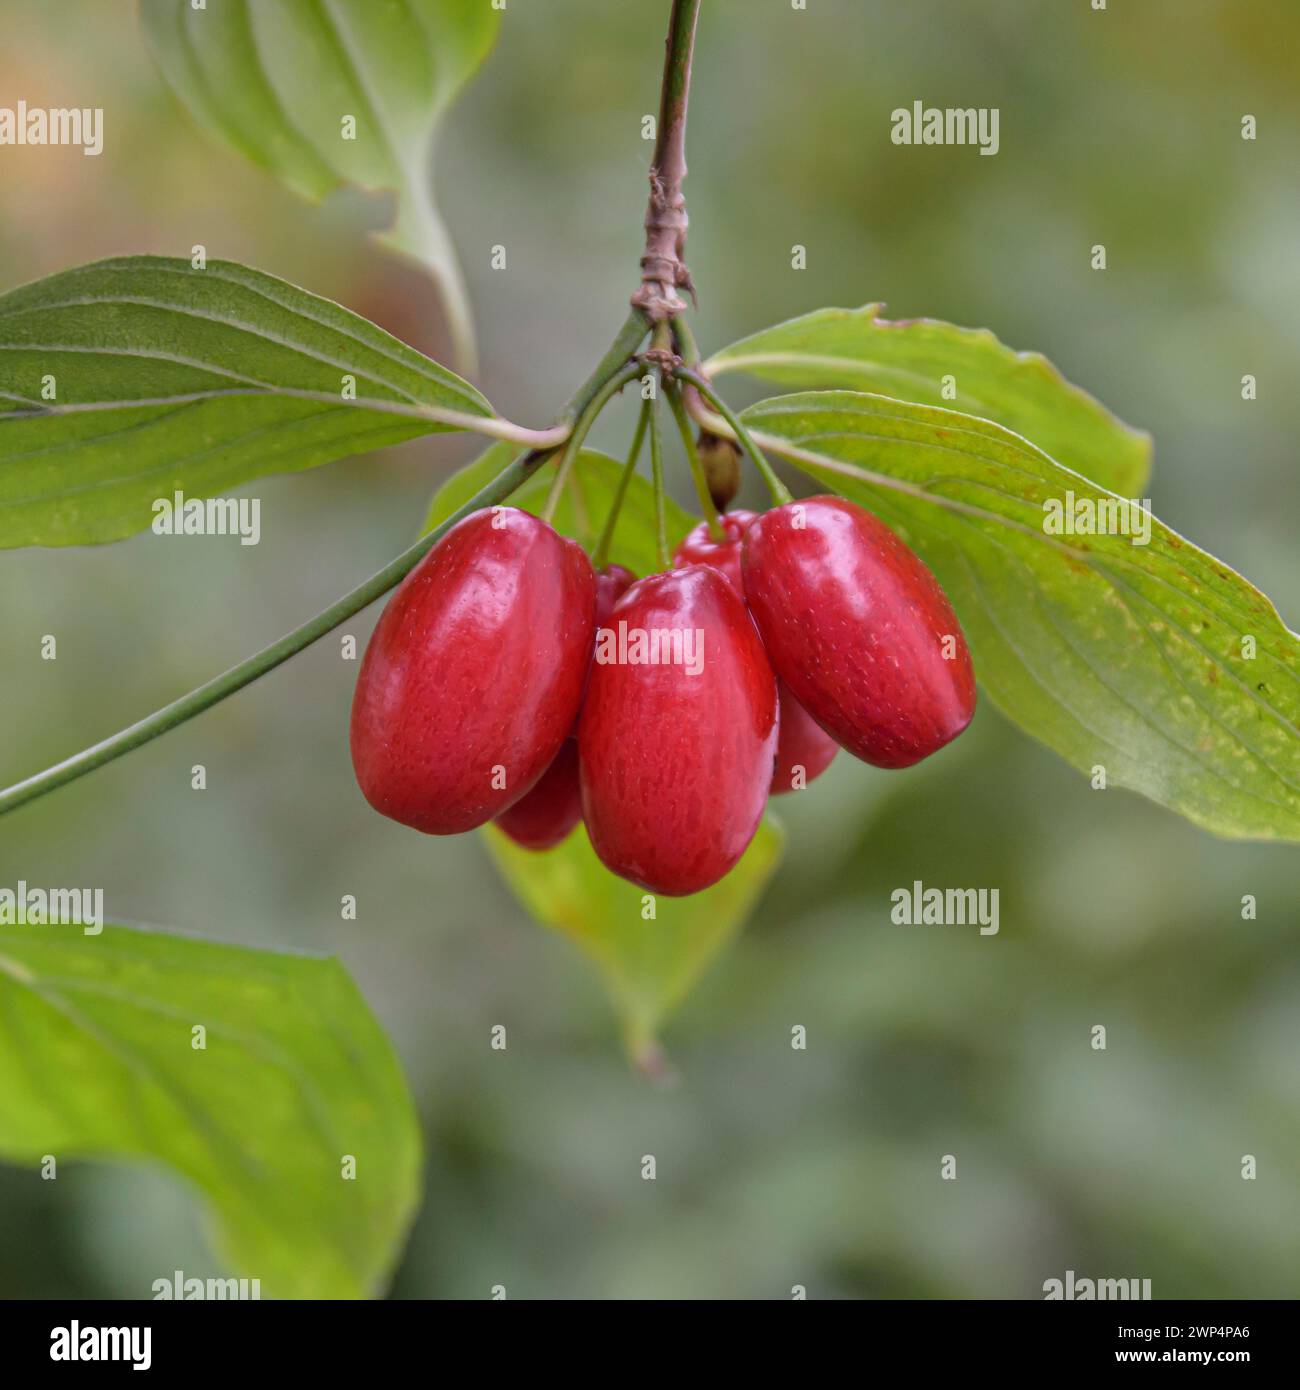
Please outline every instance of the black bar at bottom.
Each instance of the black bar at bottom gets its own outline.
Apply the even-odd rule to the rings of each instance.
[[[455,1305],[452,1324],[443,1305],[419,1302],[353,1303],[161,1302],[13,1302],[0,1304],[4,1371],[162,1374],[251,1370],[374,1374],[377,1358],[390,1367],[396,1358],[444,1367],[457,1350],[486,1357],[485,1371],[509,1344],[497,1340],[516,1315],[525,1319],[519,1331],[537,1329],[531,1355],[542,1357],[547,1346],[572,1366],[582,1325],[564,1326],[564,1304],[546,1304],[545,1323],[535,1321],[537,1305],[520,1302],[519,1309]],[[706,1346],[768,1353],[785,1333],[809,1354],[808,1336],[815,1331],[819,1363],[836,1333],[852,1338],[854,1354],[876,1366],[901,1361],[909,1370],[1006,1368],[1018,1364],[1040,1376],[1169,1364],[1197,1369],[1294,1365],[1294,1302],[931,1302],[828,1303],[823,1310],[792,1309],[788,1322],[775,1324],[770,1306],[760,1330],[734,1338],[723,1324],[725,1305],[709,1305]],[[660,1311],[649,1325],[639,1305],[626,1328],[644,1349],[659,1343],[667,1353],[675,1328]],[[606,1304],[601,1339],[618,1336],[618,1304]],[[692,1315],[683,1307],[676,1318],[688,1322]]]

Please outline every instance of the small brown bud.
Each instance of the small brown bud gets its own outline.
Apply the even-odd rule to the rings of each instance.
[[[709,491],[715,506],[724,512],[739,491],[741,481],[740,450],[734,442],[701,429],[697,441],[697,448]]]

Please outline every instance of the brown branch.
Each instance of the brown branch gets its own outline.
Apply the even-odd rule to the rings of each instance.
[[[655,150],[649,177],[651,190],[645,223],[646,236],[645,253],[641,260],[642,284],[632,298],[633,306],[642,310],[652,323],[666,322],[686,309],[678,290],[685,289],[694,299],[694,285],[683,259],[688,223],[682,184],[686,176],[685,136],[695,34],[701,0],[674,0],[668,36]]]

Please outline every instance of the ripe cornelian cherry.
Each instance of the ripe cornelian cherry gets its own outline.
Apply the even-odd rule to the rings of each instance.
[[[927,567],[888,527],[854,503],[834,496],[819,496],[773,508],[749,527],[741,547],[745,595],[775,671],[821,727],[857,757],[883,768],[900,768],[914,764],[950,742],[970,724],[976,701],[974,676],[965,640],[947,597]]]
[[[777,681],[780,713],[779,736],[770,793],[775,796],[803,789],[829,767],[839,750],[839,745],[815,721],[782,680]]]
[[[496,818],[495,823],[518,844],[532,850],[548,849],[562,842],[582,819],[576,735],[566,739],[552,764],[528,793]],[[608,565],[596,573],[595,615],[598,628],[607,622],[614,604],[636,578],[623,566]]]
[[[595,577],[585,551],[537,518],[512,507],[477,511],[450,530],[404,580],[386,606],[368,646],[353,700],[350,749],[358,782],[369,803],[382,813],[428,834],[454,834],[480,826],[523,797],[541,777],[572,730],[582,696],[594,642]]]
[[[774,795],[804,788],[827,768],[838,752],[838,745],[803,708],[785,683],[779,681],[779,738],[770,790]],[[753,511],[738,510],[718,518],[726,535],[725,541],[714,541],[705,522],[695,527],[674,551],[674,565],[678,567],[691,563],[705,564],[723,574],[743,597],[744,591],[741,570],[741,544],[744,534],[758,517]]]
[[[693,564],[703,564],[715,569],[731,582],[742,598],[744,593],[741,571],[740,543],[747,529],[758,517],[757,513],[742,509],[720,515],[718,519],[725,536],[723,541],[714,541],[706,522],[701,522],[688,533],[673,552],[674,569]]]
[[[737,862],[756,831],[768,792],[777,738],[776,683],[757,633],[736,590],[711,567],[691,565],[637,581],[616,603],[596,651],[578,734],[583,814],[595,852],[612,871],[658,894],[683,895],[700,891],[723,877]]]
[[[544,850],[559,844],[571,833],[581,818],[581,804],[578,771],[578,751],[576,737],[565,738],[558,755],[529,792],[495,819],[495,824],[521,846],[533,850]]]
[[[636,577],[631,571],[620,565],[608,564],[596,573],[596,590],[595,619],[597,627],[602,626],[607,623],[615,603],[635,581]]]

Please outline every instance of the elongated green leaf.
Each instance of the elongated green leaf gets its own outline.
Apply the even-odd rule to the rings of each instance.
[[[1083,771],[1104,767],[1107,785],[1130,787],[1224,836],[1300,840],[1300,639],[1285,627],[1270,602],[1243,578],[1151,517],[1149,544],[1134,544],[1130,533],[1049,535],[1058,507],[1084,523],[1108,520],[1100,504],[1118,500],[997,425],[954,412],[845,391],[775,397],[744,414],[764,446],[780,452],[826,486],[869,507],[917,548],[945,586],[968,636],[981,685],[1010,717]],[[1141,532],[1141,518],[1125,510],[1129,532]]]
[[[0,295],[0,546],[86,544],[120,539],[152,524],[156,499],[209,497],[262,475],[312,467],[341,457],[457,426],[457,417],[490,417],[488,402],[468,384],[361,317],[276,278],[223,261],[195,271],[186,260],[139,257],[105,261],[59,274]]]
[[[248,949],[112,924],[90,937],[78,926],[0,927],[0,1156],[23,1164],[81,1159],[127,1159],[165,1163],[201,1190],[211,1206],[219,1252],[241,1276],[261,1279],[264,1294],[281,1297],[356,1297],[381,1292],[400,1252],[418,1197],[421,1142],[413,1106],[392,1047],[338,961]],[[354,1158],[355,1178],[344,1177],[347,1156]]]
[[[785,834],[769,814],[736,868],[716,885],[688,898],[656,898],[608,871],[597,858],[582,825],[558,847],[540,853],[521,848],[493,826],[485,829],[492,855],[521,903],[537,920],[569,937],[597,963],[622,1020],[630,1052],[640,1060],[652,1051],[658,1029],[671,1010],[684,998],[709,964],[738,933],[779,861]]]
[[[962,328],[929,318],[894,322],[880,318],[881,304],[871,304],[857,310],[823,309],[754,334],[717,353],[706,366],[711,374],[742,370],[793,389],[843,388],[886,395],[901,400],[943,406],[991,420],[1020,434],[1065,466],[1122,495],[1133,498],[1145,486],[1150,470],[1151,436],[1125,425],[1089,394],[1067,382],[1042,354],[1013,351],[987,330]],[[943,399],[943,377],[954,378],[955,397]]]
[[[465,289],[450,238],[430,196],[433,139],[438,119],[493,46],[501,14],[488,0],[210,0],[199,10],[187,0],[142,0],[142,19],[155,59],[172,89],[201,125],[302,195],[318,200],[342,183],[397,193],[396,222],[386,241],[426,266],[441,288],[463,369],[474,371],[472,323]]]
[[[581,451],[553,519],[556,529],[591,550],[604,527],[624,464],[594,450]],[[610,562],[621,564],[639,577],[659,570],[655,534],[653,488],[639,473],[632,478],[619,517],[610,552]],[[454,512],[513,460],[519,450],[512,445],[499,443],[448,479],[434,496],[423,530],[427,532]],[[543,509],[556,471],[553,464],[533,475],[507,504],[537,514]],[[675,546],[697,520],[666,498],[666,517],[669,546]]]

